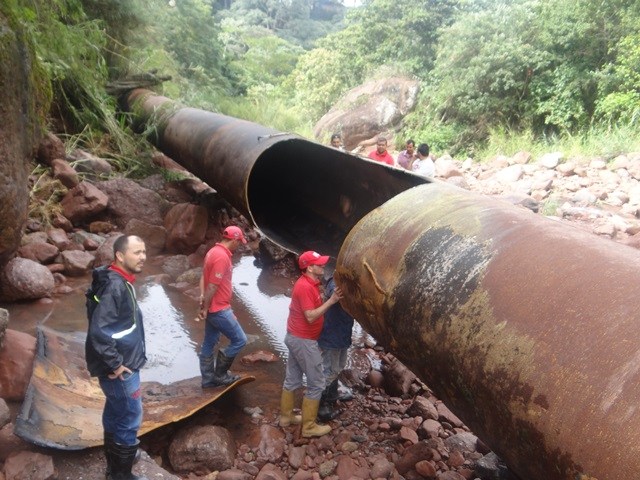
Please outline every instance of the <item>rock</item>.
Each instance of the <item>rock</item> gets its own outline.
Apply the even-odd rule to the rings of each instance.
[[[416,379],[415,375],[395,357],[389,356],[391,359],[384,371],[384,387],[387,393],[391,395],[398,396],[408,393],[412,382]]]
[[[418,441],[418,436],[415,430],[412,429],[406,426],[402,426],[400,430],[399,435],[400,439],[403,440],[408,441],[412,444],[416,444]]]
[[[288,455],[288,461],[290,466],[298,470],[303,463],[306,453],[306,446],[302,446],[293,446],[289,448]]]
[[[406,412],[409,415],[414,417],[419,416],[425,419],[432,419],[437,420],[438,416],[438,413],[435,405],[426,398],[422,396],[417,396]]]
[[[95,259],[94,255],[87,252],[75,250],[68,251],[61,252],[62,261],[65,268],[65,273],[70,276],[80,276],[84,275],[92,269]]]
[[[390,477],[395,468],[391,462],[385,458],[374,461],[371,471],[371,478],[382,478],[386,479]]]
[[[278,361],[279,357],[272,352],[268,352],[264,350],[259,350],[246,355],[241,358],[241,362],[246,365],[250,365],[254,364],[258,362],[263,362],[270,363]]]
[[[141,219],[150,224],[162,226],[165,211],[168,209],[168,203],[159,195],[151,190],[142,187],[133,180],[122,178],[115,179],[97,183],[96,187],[102,191],[109,198],[108,213],[113,216],[118,227],[124,229],[130,220],[134,218]]]
[[[3,345],[0,349],[0,398],[11,401],[22,401],[26,392],[29,381],[32,373],[36,344],[36,339],[32,336],[28,334],[10,329],[6,329],[5,336]]]
[[[6,309],[2,308],[0,308],[0,349],[2,348],[9,319],[9,313]]]
[[[76,149],[68,156],[68,160],[72,161],[74,167],[76,171],[82,173],[84,177],[92,181],[95,181],[108,176],[112,174],[113,169],[108,161],[98,157],[80,149]]]
[[[79,224],[88,220],[106,209],[109,199],[106,195],[93,185],[87,182],[83,181],[66,193],[61,202],[64,216],[70,220],[73,224]]]
[[[445,404],[439,401],[436,404],[436,408],[438,412],[440,421],[445,421],[458,428],[463,427],[462,421],[454,414],[453,414]]]
[[[454,471],[446,471],[444,472],[437,473],[436,480],[466,480],[462,475]]]
[[[337,462],[334,460],[329,460],[322,462],[318,467],[318,472],[321,478],[325,478],[333,474],[337,466]]]
[[[22,300],[26,300],[37,299],[50,296],[55,286],[55,282],[52,274],[47,267],[28,259],[18,257],[11,260],[0,274],[0,297],[6,301],[11,302]]]
[[[532,157],[532,153],[524,151],[519,151],[521,152],[518,152],[513,156],[511,160],[513,164],[518,164],[522,165],[524,164],[528,164]]]
[[[154,256],[164,251],[167,235],[167,231],[163,226],[151,224],[135,218],[132,218],[126,225],[124,232],[127,235],[135,235],[141,238],[145,243],[148,257]]]
[[[442,434],[443,430],[443,426],[437,421],[433,419],[426,419],[421,425],[418,429],[417,434],[422,438],[435,438]]]
[[[458,450],[464,453],[469,453],[477,451],[477,444],[478,440],[476,436],[470,432],[462,432],[453,435],[449,437],[444,440],[445,445],[451,450]]]
[[[28,451],[34,448],[34,445],[23,440],[14,434],[14,429],[15,427],[13,423],[9,423],[0,429],[0,462],[4,462],[8,457],[15,452],[22,451]]]
[[[60,252],[57,247],[46,242],[33,242],[23,246],[18,250],[18,254],[20,257],[28,259],[41,264],[47,264],[52,262],[57,257]]]
[[[495,175],[496,180],[501,183],[506,184],[514,183],[522,178],[523,174],[524,174],[522,166],[518,164],[515,164],[498,171]]]
[[[435,176],[441,178],[448,179],[455,176],[462,176],[462,172],[458,168],[456,164],[450,156],[446,155],[439,158],[435,160]]]
[[[402,475],[415,468],[415,465],[420,461],[427,460],[431,460],[433,456],[432,450],[426,442],[421,441],[405,449],[400,459],[395,464],[397,471]]]
[[[46,232],[39,231],[24,235],[21,239],[21,246],[29,245],[31,243],[46,243],[48,240],[48,236]]]
[[[251,480],[255,477],[249,474],[237,469],[228,469],[230,470],[225,470],[218,473],[216,480]]]
[[[56,228],[52,228],[47,231],[47,236],[48,240],[60,250],[66,250],[72,242],[64,229]]]
[[[206,425],[190,427],[180,431],[174,438],[169,447],[168,454],[172,468],[179,473],[194,473],[198,475],[205,475],[213,471],[227,470],[232,467],[236,450],[235,444],[228,430],[219,426]]]
[[[48,131],[44,138],[40,142],[38,148],[36,157],[39,162],[50,167],[55,159],[64,159],[66,154],[65,146],[61,139],[52,133]]]
[[[382,132],[388,131],[396,126],[409,111],[414,107],[419,89],[419,84],[416,80],[403,77],[393,77],[377,80],[372,80],[349,91],[318,121],[314,128],[314,135],[316,139],[326,139],[334,132],[340,131],[346,149],[350,150],[373,139]]]
[[[426,479],[431,480],[435,479],[437,474],[437,470],[431,461],[423,460],[415,463],[415,468],[416,472]]]
[[[287,477],[281,469],[274,465],[270,464],[266,464],[260,471],[255,478],[257,480],[287,480]]]
[[[339,480],[347,480],[356,478],[365,479],[370,478],[370,472],[368,468],[362,466],[354,459],[347,455],[342,455],[338,457],[335,473],[338,477]]]
[[[163,272],[169,275],[172,279],[176,279],[184,272],[190,269],[190,266],[188,258],[186,255],[175,255],[165,259],[161,267]]]
[[[551,153],[547,153],[542,156],[538,161],[541,166],[547,169],[555,169],[560,162],[560,160],[564,158],[564,155],[560,152],[555,152]]]
[[[80,179],[77,173],[69,163],[62,159],[58,158],[59,159],[54,159],[51,163],[53,178],[59,180],[66,188],[71,189],[75,187],[80,183]]]
[[[173,253],[193,253],[204,241],[208,223],[208,212],[204,207],[197,205],[184,203],[173,206],[164,218],[164,226],[167,232],[166,241],[166,250]]]
[[[51,456],[29,451],[22,451],[11,455],[6,459],[4,467],[4,473],[7,480],[19,480],[23,479],[34,480],[57,480],[57,473],[54,467],[53,460]]]
[[[281,429],[272,426],[267,424],[260,425],[260,438],[258,446],[258,453],[260,458],[265,458],[268,462],[275,463],[281,460],[284,454],[286,443],[286,439],[284,434]]]
[[[106,239],[94,253],[94,268],[106,265],[110,265],[114,261],[113,246],[120,234],[116,234],[111,236]]]
[[[493,452],[489,452],[489,453],[476,461],[475,470],[476,473],[480,478],[488,480],[498,480],[501,478],[500,471],[500,460],[498,456]]]
[[[66,232],[72,231],[73,227],[72,223],[60,212],[53,212],[52,225],[56,228],[62,229]]]

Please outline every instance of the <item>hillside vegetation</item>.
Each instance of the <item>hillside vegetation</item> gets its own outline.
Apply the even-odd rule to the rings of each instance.
[[[639,149],[640,111],[640,3],[634,0],[437,0],[365,0],[360,7],[348,8],[334,0],[7,0],[0,7],[5,15],[22,24],[46,72],[53,96],[50,115],[51,128],[67,134],[86,147],[108,150],[126,164],[141,145],[128,134],[126,124],[115,115],[115,101],[105,91],[106,82],[151,70],[173,78],[162,85],[162,93],[187,104],[244,118],[269,126],[310,136],[312,126],[344,92],[366,80],[392,74],[412,75],[421,81],[420,102],[404,123],[396,141],[411,137],[431,143],[433,150],[481,158],[498,152],[508,154],[520,149],[537,150],[560,148],[612,156],[620,152]]]

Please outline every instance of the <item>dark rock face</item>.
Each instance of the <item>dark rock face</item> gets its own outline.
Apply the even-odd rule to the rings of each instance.
[[[5,265],[19,246],[23,225],[26,220],[28,204],[27,178],[29,171],[29,163],[36,149],[41,134],[39,126],[43,111],[47,108],[49,87],[47,82],[43,80],[39,66],[35,64],[33,52],[18,24],[11,16],[10,7],[0,4],[0,61],[2,65],[0,72],[0,149],[0,223],[0,268]]]

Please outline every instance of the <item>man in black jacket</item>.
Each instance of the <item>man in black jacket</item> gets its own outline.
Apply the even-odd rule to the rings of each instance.
[[[138,476],[131,473],[138,447],[137,433],[142,420],[142,403],[139,371],[146,362],[144,328],[133,285],[136,273],[140,273],[146,259],[145,244],[138,236],[121,236],[114,243],[114,262],[108,267],[94,269],[92,285],[86,293],[89,325],[85,348],[87,365],[91,376],[97,377],[106,398],[102,419],[107,463],[106,480],[147,480]]]

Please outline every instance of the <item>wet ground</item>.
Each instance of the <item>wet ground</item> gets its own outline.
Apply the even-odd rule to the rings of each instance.
[[[253,256],[234,256],[234,288],[233,309],[250,340],[238,357],[260,350],[274,352],[280,360],[272,363],[259,362],[252,365],[243,365],[238,359],[232,369],[238,373],[256,376],[256,381],[227,394],[228,398],[217,400],[215,407],[226,415],[227,427],[234,431],[234,423],[240,428],[233,434],[240,442],[247,433],[241,426],[243,410],[259,406],[267,414],[272,414],[278,408],[287,350],[284,344],[290,291],[296,278],[279,277],[257,267]],[[204,324],[196,320],[197,303],[187,295],[157,283],[155,274],[160,273],[158,261],[151,260],[139,276],[136,283],[138,298],[144,316],[148,362],[141,373],[143,381],[152,381],[167,384],[200,375],[197,353],[203,337]],[[54,298],[52,302],[39,302],[5,305],[10,313],[9,328],[33,334],[40,323],[59,331],[85,334],[87,323],[84,302],[84,293],[90,282],[90,276],[70,279],[67,284],[73,288],[72,293]],[[362,345],[368,335],[358,327],[354,331],[354,342]],[[12,411],[17,414],[20,405],[11,405]]]

